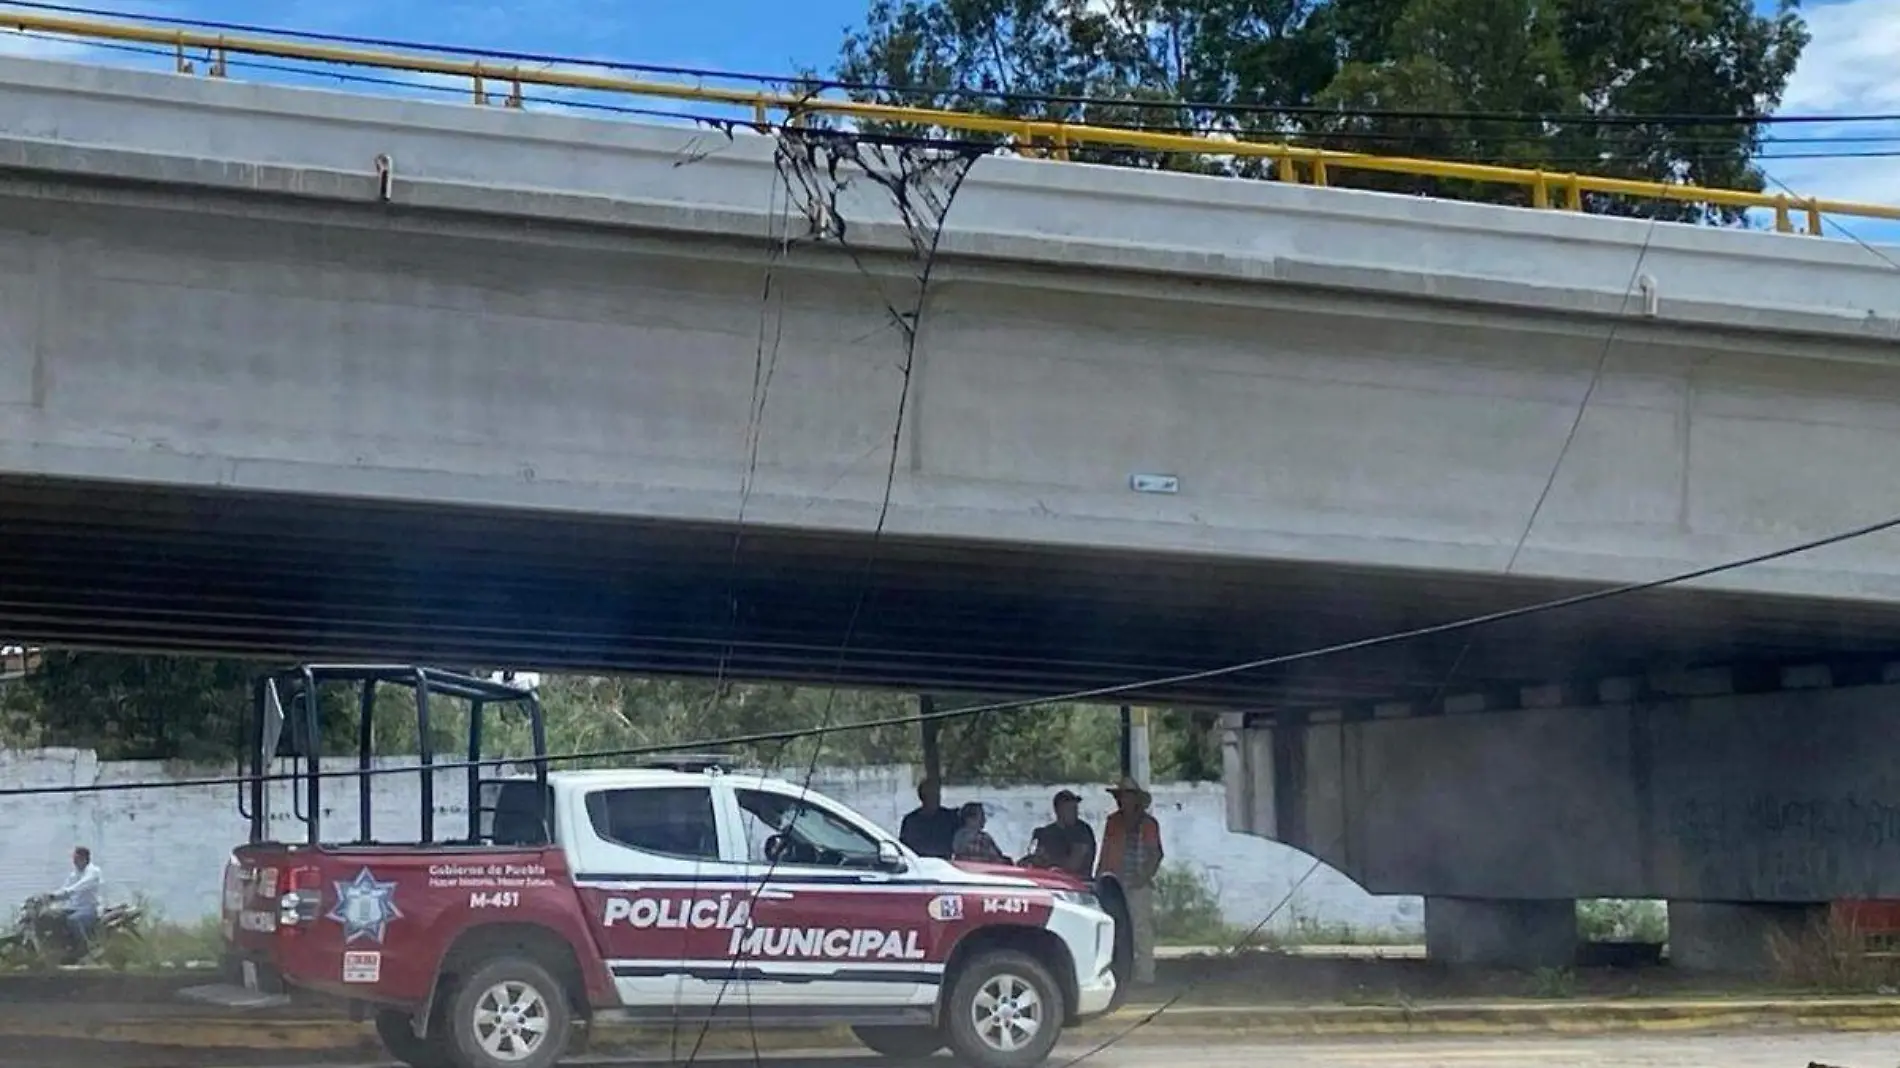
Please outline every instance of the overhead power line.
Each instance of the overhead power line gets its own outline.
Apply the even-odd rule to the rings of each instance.
[[[226,59],[227,67],[460,98],[468,96],[468,90],[457,85],[390,78],[322,64],[282,62],[247,57]],[[758,123],[755,118],[738,119],[680,110],[613,103],[601,100],[523,93],[521,101],[546,107],[695,124],[729,124],[775,134],[795,127],[785,122]],[[1771,151],[1749,157],[1759,161],[1900,158],[1900,130],[1884,135],[1802,136],[1764,138],[1767,147],[1848,144],[1892,147],[1831,151]],[[1427,139],[1424,135],[1387,132],[1304,131],[1287,135],[1288,143],[1298,146],[1306,142],[1375,141],[1401,145]],[[854,132],[853,138],[880,143],[960,150],[996,146],[962,137]],[[88,42],[89,48],[174,62],[174,53],[157,47],[119,42]],[[1214,126],[1108,125],[1103,128],[1147,132],[1218,134],[1226,131]],[[1520,162],[1476,152],[1447,153],[1434,148],[1432,156],[1458,162],[1503,166]],[[1605,164],[1605,156],[1601,154],[1541,157],[1541,165],[1583,168]],[[1670,137],[1669,148],[1692,149],[1698,145],[1729,146],[1734,142],[1719,138]],[[1459,143],[1521,143],[1523,138],[1504,135],[1459,136]],[[18,36],[53,41],[68,39],[36,31],[15,31]],[[1210,144],[1205,154],[1218,155],[1218,146]],[[1156,154],[1148,150],[1124,149],[1133,154]]]
[[[1591,114],[1457,110],[1376,109],[1169,99],[1136,99],[1079,94],[1002,92],[960,86],[943,89],[698,67],[642,63],[541,52],[496,49],[404,39],[300,30],[276,26],[107,9],[34,0],[5,0],[5,7],[91,17],[140,20],[147,23],[347,45],[502,60],[514,63],[587,67],[619,72],[881,95],[910,99],[954,97],[1014,104],[1178,110],[1237,115],[1272,115],[1305,118],[1471,121],[1549,125],[1642,126],[1738,126],[1900,122],[1900,113],[1741,115],[1730,113],[1633,113]]]
[[[848,723],[822,728],[792,728],[678,742],[550,754],[543,759],[552,763],[617,759],[795,741],[810,737],[972,717],[988,713],[1014,712],[1050,704],[1094,701],[1263,670],[1469,630],[1683,584],[1900,529],[1900,514],[1879,521],[1776,549],[1654,579],[1623,584],[1438,623],[1233,664],[1041,696]],[[292,781],[305,775],[286,773],[260,776],[233,775],[182,779],[0,789],[0,797],[128,792],[138,790],[230,786],[256,781]],[[419,772],[423,764],[316,772],[318,778],[347,779]],[[434,771],[513,766],[536,762],[530,758],[512,757],[430,764]]]

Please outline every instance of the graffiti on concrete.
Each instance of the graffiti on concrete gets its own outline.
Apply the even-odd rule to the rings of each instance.
[[[1792,797],[1761,794],[1743,798],[1739,805],[1727,798],[1689,798],[1677,805],[1670,822],[1678,845],[1695,852],[1711,852],[1747,848],[1769,838],[1783,843],[1876,850],[1900,845],[1900,802],[1866,797],[1851,792],[1837,797]]]
[[[1795,796],[1764,792],[1739,797],[1686,797],[1670,807],[1664,855],[1674,853],[1682,865],[1678,873],[1692,884],[1677,891],[1699,891],[1714,897],[1729,894],[1752,898],[1822,899],[1879,883],[1900,890],[1900,801],[1850,792],[1833,796]]]

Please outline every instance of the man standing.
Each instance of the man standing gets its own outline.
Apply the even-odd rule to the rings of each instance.
[[[83,954],[90,943],[91,934],[98,918],[102,874],[98,866],[92,863],[91,854],[88,848],[81,846],[75,848],[72,854],[73,869],[60,889],[51,895],[52,899],[64,903],[67,921],[76,952]]]
[[[1033,833],[1033,853],[1024,863],[1065,871],[1087,881],[1091,877],[1096,853],[1096,841],[1092,827],[1079,819],[1080,796],[1065,789],[1058,792],[1053,799],[1054,821],[1039,828]]]
[[[916,792],[921,806],[904,816],[900,828],[900,842],[921,856],[949,859],[952,855],[954,839],[962,823],[958,813],[941,807],[941,785],[934,779],[927,778],[919,784]]]
[[[1120,885],[1127,905],[1133,953],[1132,981],[1141,985],[1155,982],[1154,949],[1153,883],[1164,856],[1157,820],[1148,812],[1152,796],[1131,777],[1125,777],[1108,791],[1115,799],[1119,808],[1106,820],[1097,877],[1113,876]]]

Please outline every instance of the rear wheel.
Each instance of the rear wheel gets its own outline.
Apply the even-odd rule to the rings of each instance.
[[[415,1034],[410,1016],[397,1010],[383,1009],[375,1013],[374,1024],[378,1037],[391,1057],[410,1068],[453,1068],[453,1062],[446,1045],[438,1033],[425,1040]]]
[[[981,953],[961,970],[946,1007],[946,1032],[949,1044],[961,1060],[978,1068],[1033,1068],[1045,1060],[1058,1039],[1067,1013],[1061,989],[1047,970],[1037,959],[1019,951],[996,950]]]
[[[854,1035],[868,1048],[884,1057],[896,1060],[917,1060],[929,1057],[945,1046],[944,1033],[936,1026],[857,1026],[852,1028]]]
[[[507,956],[494,958],[472,972],[458,984],[445,1021],[446,1033],[455,1063],[463,1068],[548,1068],[565,1053],[573,1021],[563,988],[544,967],[527,958]]]

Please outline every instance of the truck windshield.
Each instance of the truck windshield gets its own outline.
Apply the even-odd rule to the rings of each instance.
[[[740,806],[748,816],[747,837],[752,860],[857,867],[877,867],[879,846],[874,838],[842,818],[814,804],[774,792],[741,788],[735,791]],[[783,852],[776,858],[768,855],[767,844],[773,838],[780,839]]]

